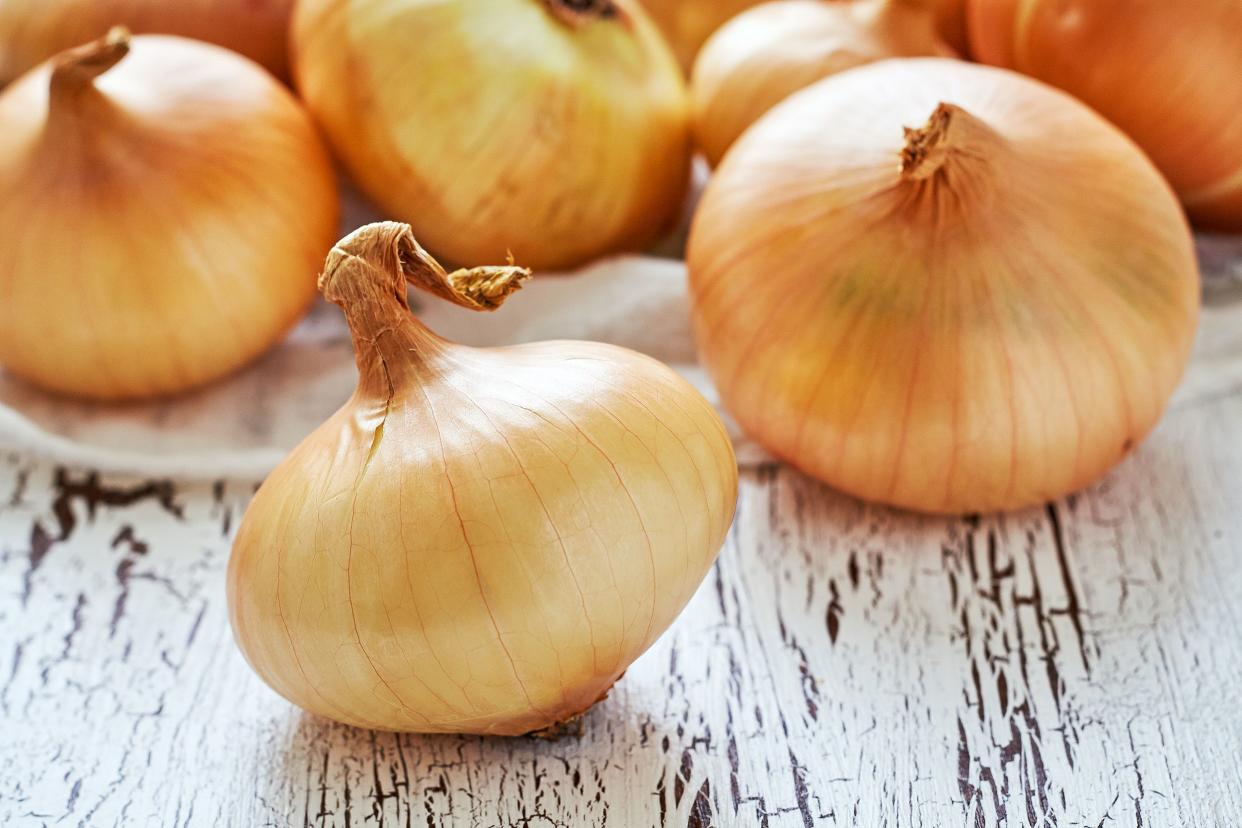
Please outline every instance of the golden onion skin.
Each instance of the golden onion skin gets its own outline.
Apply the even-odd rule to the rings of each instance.
[[[53,55],[104,35],[112,26],[123,25],[135,33],[169,34],[210,42],[234,50],[259,63],[281,78],[287,77],[287,31],[295,0],[0,0],[0,86],[9,82]]]
[[[867,63],[898,56],[957,56],[940,37],[932,11],[904,0],[854,0],[850,2],[824,2],[820,0],[775,0],[746,11],[726,23],[704,46],[695,65],[691,87],[691,96],[695,142],[714,167],[745,129],[789,95],[825,77]]]
[[[607,0],[595,6],[613,9],[612,14],[574,13],[568,0],[306,0],[296,10],[293,35],[297,85],[353,178],[387,212],[412,224],[420,239],[437,254],[454,261],[502,260],[509,254],[539,270],[569,268],[605,254],[637,249],[651,242],[677,219],[688,184],[690,149],[687,95],[681,74],[650,20],[628,0]]]
[[[273,471],[245,513],[228,567],[228,596],[235,637],[250,664],[273,689],[303,709],[349,724],[392,731],[517,735],[547,729],[573,718],[603,697],[632,661],[666,629],[695,591],[716,557],[731,522],[738,488],[732,446],[713,408],[679,376],[655,360],[611,345],[555,341],[480,351],[443,341],[410,317],[397,283],[351,297],[331,260],[325,272],[325,293],[346,308],[358,351],[360,384],[353,398]],[[421,258],[405,225],[378,226],[407,262]],[[380,261],[347,238],[333,255]]]
[[[1054,498],[1090,484],[1130,451],[1155,425],[1186,363],[1196,328],[1199,293],[1192,238],[1175,198],[1154,167],[1118,130],[1065,94],[1006,71],[939,59],[901,59],[850,70],[797,93],[760,120],[732,149],[706,191],[692,230],[687,257],[700,351],[727,407],[747,431],[776,455],[853,496],[926,512],[955,513],[1012,509]]]
[[[974,0],[968,8],[972,51],[978,60],[1033,76],[1071,93],[1117,124],[1143,148],[1172,184],[1194,222],[1208,229],[1242,231],[1242,64],[1242,3],[1237,0],[1182,0],[1175,2],[1116,0]]]
[[[336,232],[337,196],[330,160],[309,118],[285,88],[251,62],[219,47],[175,37],[143,35],[128,41],[128,54],[80,89],[52,95],[52,63],[31,71],[0,96],[0,225],[0,366],[32,382],[64,394],[107,400],[154,397],[181,391],[228,374],[274,343],[297,321],[315,295],[315,273]]]

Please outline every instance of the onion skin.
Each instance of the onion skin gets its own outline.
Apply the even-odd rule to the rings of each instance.
[[[0,366],[57,393],[106,400],[146,398],[178,392],[223,376],[258,355],[291,328],[314,297],[316,266],[334,238],[338,197],[330,161],[309,118],[283,86],[251,62],[216,46],[174,37],[116,34],[46,63],[4,90],[0,103],[0,225]]]
[[[652,359],[614,346],[579,342],[545,342],[498,349],[471,349],[439,339],[408,314],[402,277],[457,303],[483,310],[494,307],[529,274],[519,268],[482,268],[448,275],[417,245],[406,224],[369,225],[341,242],[329,257],[321,283],[325,295],[344,308],[354,335],[360,378],[355,395],[281,464],[258,491],[239,529],[228,571],[229,613],[238,644],[254,669],[277,692],[308,711],[354,725],[392,731],[517,735],[554,728],[592,706],[676,617],[712,564],[730,525],[737,494],[737,469],[729,440],[713,408],[674,372]]]
[[[906,0],[855,0],[851,2],[824,2],[820,0],[779,0],[762,4],[733,18],[709,40],[696,61],[691,90],[695,143],[714,167],[727,150],[750,125],[787,96],[825,77],[870,62],[898,56],[955,56],[955,52],[939,37],[931,11]]]
[[[210,42],[243,54],[282,78],[287,78],[287,29],[295,0],[0,0],[0,85],[5,84],[59,52],[103,36],[113,25],[123,25],[134,33],[170,34]]]
[[[763,446],[806,472],[858,497],[925,512],[953,514],[1013,509],[1058,497],[1093,482],[1135,446],[1156,423],[1186,363],[1196,328],[1199,292],[1192,238],[1173,194],[1149,161],[1119,131],[1069,96],[1007,71],[931,58],[885,61],[837,75],[796,94],[760,120],[733,148],[707,188],[690,235],[688,261],[699,349],[729,411]]]
[[[1242,3],[1237,0],[1185,0],[1176,3],[1134,2],[1127,0],[1034,0],[1020,4],[1015,0],[975,0],[968,8],[972,50],[980,61],[1017,70],[1070,92],[1118,125],[1143,148],[1172,184],[1194,222],[1207,229],[1242,231],[1242,82]]]
[[[641,0],[642,4],[657,23],[667,39],[680,63],[688,74],[701,48],[711,35],[730,19],[747,9],[761,4],[765,0]]]
[[[612,12],[574,12],[567,0],[303,0],[295,13],[294,36],[297,84],[343,162],[363,189],[387,212],[412,224],[420,239],[436,254],[454,261],[502,260],[509,254],[539,270],[572,268],[602,255],[645,247],[676,220],[688,186],[690,154],[689,115],[684,80],[653,24],[628,0],[606,0],[594,7]]]

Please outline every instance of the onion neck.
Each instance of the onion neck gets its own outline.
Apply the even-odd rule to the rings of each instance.
[[[923,127],[905,129],[905,143],[900,156],[901,180],[911,182],[925,182],[939,176],[948,176],[986,165],[990,156],[1005,143],[1003,137],[989,125],[958,106],[941,102]]]
[[[541,0],[550,13],[559,21],[572,28],[579,28],[597,20],[612,20],[621,18],[622,10],[614,0]]]
[[[71,115],[76,116],[88,109],[111,106],[107,99],[95,86],[95,80],[125,58],[129,54],[131,35],[127,29],[117,25],[103,37],[82,46],[64,52],[54,59],[51,75],[49,93],[49,116],[55,118]]]
[[[359,393],[387,399],[415,374],[398,368],[405,365],[421,363],[444,347],[444,342],[411,314],[406,295],[407,283],[460,306],[477,311],[496,310],[530,275],[530,270],[513,266],[475,268],[448,272],[418,244],[408,224],[385,222],[364,226],[337,243],[329,254],[318,286],[324,297],[343,308],[352,334],[360,377]]]

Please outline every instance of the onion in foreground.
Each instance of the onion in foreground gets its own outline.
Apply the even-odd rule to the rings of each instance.
[[[170,34],[210,42],[233,50],[257,61],[279,77],[287,77],[287,30],[295,0],[0,0],[0,86],[54,55],[104,35],[113,25],[122,25],[136,33]]]
[[[1118,125],[1144,149],[1172,184],[1193,220],[1206,228],[1242,232],[1242,2],[1238,0],[1180,0],[1176,2],[1135,2],[1128,0],[977,0],[969,5],[971,48],[979,61],[1013,69],[1066,90]]]
[[[347,723],[386,730],[514,735],[547,729],[571,719],[603,697],[629,664],[666,629],[697,588],[716,556],[733,516],[738,476],[730,442],[713,408],[679,376],[660,363],[628,350],[596,343],[550,342],[479,350],[443,341],[411,316],[404,297],[406,281],[469,309],[494,310],[529,272],[513,266],[446,272],[419,247],[406,224],[366,226],[337,244],[319,282],[326,297],[343,307],[353,334],[360,377],[355,395],[272,473],[254,498],[240,527],[228,570],[229,605],[236,639],[253,668],[277,692],[307,710]]]
[[[854,69],[797,93],[760,120],[729,153],[705,193],[691,233],[688,260],[700,350],[727,407],[751,435],[781,458],[853,495],[922,511],[952,513],[1018,508],[1062,495],[1092,482],[1134,448],[1156,423],[1187,361],[1196,326],[1199,286],[1191,236],[1172,191],[1144,155],[1112,125],[1068,96],[1010,72],[941,59],[902,59]]]
[[[778,0],[760,5],[732,19],[707,42],[695,65],[691,88],[694,131],[696,143],[714,167],[740,135],[764,113],[795,92],[820,79],[863,64],[899,56],[955,56],[955,52],[939,37],[932,11],[910,0],[853,0],[834,2],[819,0]]]
[[[308,116],[284,87],[253,63],[219,47],[187,39],[113,31],[108,37],[61,55],[4,90],[0,104],[0,263],[0,365],[31,382],[67,394],[109,400],[151,397],[177,392],[225,375],[268,348],[294,324],[312,300],[317,262],[335,234],[337,193],[330,161]]]
[[[689,180],[690,143],[688,106],[682,75],[650,20],[629,0],[303,0],[295,15],[294,38],[298,86],[341,158],[361,187],[390,214],[409,222],[430,250],[453,261],[503,260],[509,253],[533,267],[550,270],[572,267],[604,254],[639,249],[652,241],[678,218]]]

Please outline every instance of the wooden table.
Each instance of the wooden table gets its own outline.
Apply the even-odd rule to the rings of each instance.
[[[108,479],[19,456],[0,458],[0,825],[551,826],[1232,826],[1242,822],[1242,306],[1229,285],[1209,296],[1200,345],[1186,382],[1160,428],[1135,456],[1086,493],[1015,515],[947,520],[916,517],[858,503],[780,466],[744,469],[736,524],[718,564],[684,615],[586,719],[584,736],[556,741],[397,736],[355,730],[304,715],[273,694],[251,673],[232,642],[226,617],[223,575],[231,537],[255,483]]]

